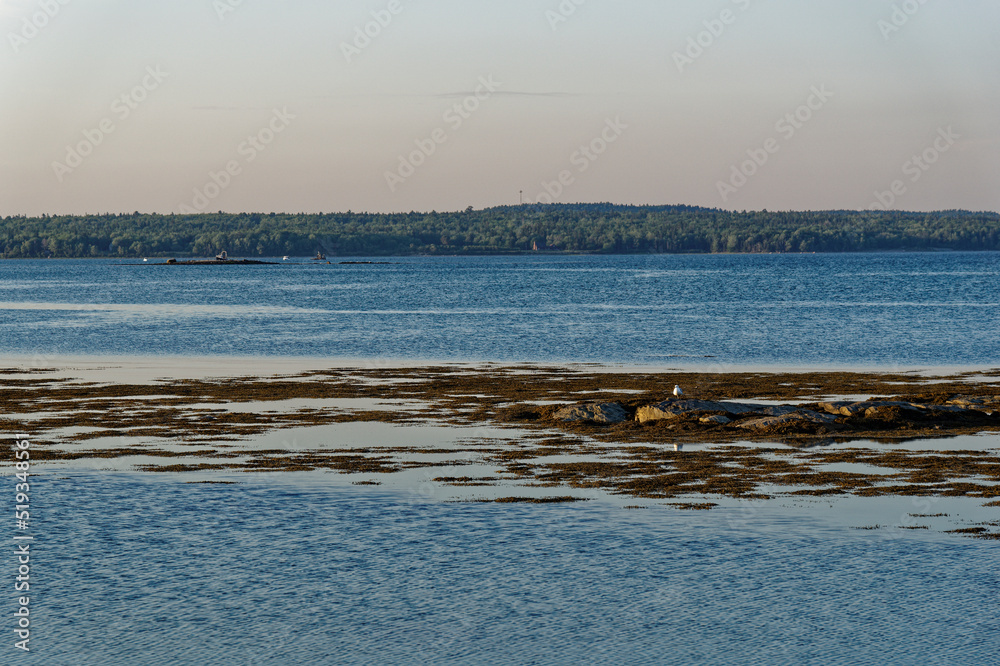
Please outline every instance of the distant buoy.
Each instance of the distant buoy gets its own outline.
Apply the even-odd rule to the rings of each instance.
[[[680,386],[676,384],[673,390],[673,395],[679,397],[683,395],[684,393]]]

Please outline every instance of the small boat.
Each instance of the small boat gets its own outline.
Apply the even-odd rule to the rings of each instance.
[[[222,251],[220,254],[216,255],[215,259],[221,261],[226,261],[228,260],[228,256],[227,251]]]
[[[289,256],[288,255],[284,255],[286,256],[283,256],[282,260],[285,261],[289,260]]]
[[[318,251],[316,255],[313,259],[319,261],[326,260],[326,255],[320,251]]]

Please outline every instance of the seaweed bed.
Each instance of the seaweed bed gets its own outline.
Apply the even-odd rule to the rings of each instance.
[[[685,373],[615,372],[595,367],[500,366],[489,364],[477,367],[343,368],[272,377],[162,380],[144,384],[114,384],[56,378],[53,371],[0,370],[5,379],[0,395],[5,433],[29,431],[37,444],[31,456],[40,461],[144,457],[139,469],[158,472],[330,470],[355,474],[387,474],[407,469],[483,465],[493,468],[494,476],[435,476],[434,482],[458,488],[516,485],[544,488],[592,489],[626,496],[660,499],[726,497],[749,499],[782,496],[919,496],[983,498],[992,507],[1000,495],[1000,460],[995,450],[911,450],[891,444],[1000,431],[1000,374],[965,373],[933,378],[911,373],[812,372],[808,373]],[[641,423],[634,418],[638,408],[665,400],[676,383],[685,387],[686,394],[705,400],[760,400],[796,403],[796,408],[822,410],[821,403],[837,396],[864,395],[926,407],[921,411],[893,408],[827,418],[828,422],[783,422],[757,429],[742,428],[738,418],[729,423],[706,422],[701,412]],[[378,445],[339,449],[336,442],[314,450],[262,449],[240,445],[251,437],[275,430],[351,422],[489,427],[493,433],[509,430],[511,437],[471,437],[450,448]],[[618,403],[628,417],[620,423],[568,422],[555,417],[561,407],[597,400]],[[359,399],[378,400],[378,409],[268,405],[295,399]],[[580,498],[558,495],[538,498],[502,497],[495,502],[562,502]],[[979,526],[964,534],[980,538],[1000,539],[1000,534]],[[713,503],[672,502],[678,508],[711,509]],[[941,408],[957,401],[976,409]],[[683,450],[684,444],[706,444],[696,450]],[[863,466],[861,470],[844,471],[845,464]],[[87,448],[89,440],[101,440],[101,446]],[[231,410],[241,402],[253,409]],[[107,445],[127,437],[129,444]]]

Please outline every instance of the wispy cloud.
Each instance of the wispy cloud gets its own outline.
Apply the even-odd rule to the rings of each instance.
[[[558,98],[581,97],[588,95],[580,93],[558,92],[501,91],[497,91],[491,94],[495,96],[522,97],[547,97]],[[469,96],[476,95],[475,91],[465,91],[463,92],[454,92],[431,95],[429,97],[442,98],[463,98]]]
[[[323,99],[351,97],[364,98],[403,98],[426,99],[443,99],[462,98],[476,95],[475,90],[440,93],[361,93],[333,96],[324,95],[318,97]],[[558,91],[535,92],[531,91],[506,91],[498,90],[491,93],[491,96],[563,98],[619,96],[619,93],[578,93]]]
[[[201,106],[193,106],[191,110],[200,111],[271,111],[274,107],[226,106],[203,105]]]

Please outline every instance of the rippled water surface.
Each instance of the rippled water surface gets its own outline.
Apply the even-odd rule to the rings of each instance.
[[[76,474],[39,479],[37,488],[33,651],[18,663],[45,664],[613,663],[725,664],[836,663],[990,663],[1000,651],[1000,624],[996,612],[1000,583],[993,544],[953,538],[899,535],[892,538],[825,525],[821,518],[785,515],[779,510],[687,512],[656,507],[634,512],[602,501],[566,506],[509,506],[439,503],[414,493],[392,493],[256,475],[241,485],[203,485],[124,474]]]
[[[347,265],[305,262],[258,266],[167,266],[129,265],[107,260],[0,261],[0,351],[21,354],[97,354],[282,356],[531,361],[606,361],[643,364],[709,357],[720,363],[823,365],[969,365],[997,363],[1000,353],[1000,253],[901,253],[893,254],[807,255],[424,257],[390,259],[390,264]]]
[[[728,500],[709,511],[686,511],[645,501],[646,509],[625,509],[619,497],[559,505],[455,503],[435,485],[412,477],[380,487],[355,486],[334,474],[249,474],[236,485],[188,483],[189,475],[96,471],[92,463],[41,468],[32,482],[32,653],[0,649],[0,664],[290,664],[647,663],[651,664],[994,663],[1000,650],[1000,586],[995,543],[947,534],[958,514],[996,520],[980,500],[909,498],[773,501],[750,507]],[[212,376],[258,371],[231,356],[363,359],[615,362],[657,365],[691,362],[763,366],[1000,366],[1000,253],[849,255],[403,258],[386,265],[303,262],[261,266],[167,267],[78,260],[0,261],[0,353],[58,367],[60,355],[212,356]],[[365,424],[352,424],[345,447],[380,434]],[[851,529],[868,525],[902,525],[919,518],[934,529]],[[135,366],[124,360],[103,381],[128,381]],[[443,433],[431,444],[443,446],[463,433]],[[4,595],[4,616],[12,618],[14,594]],[[934,440],[920,448],[971,446]],[[10,555],[1,566],[6,577],[16,567]]]

